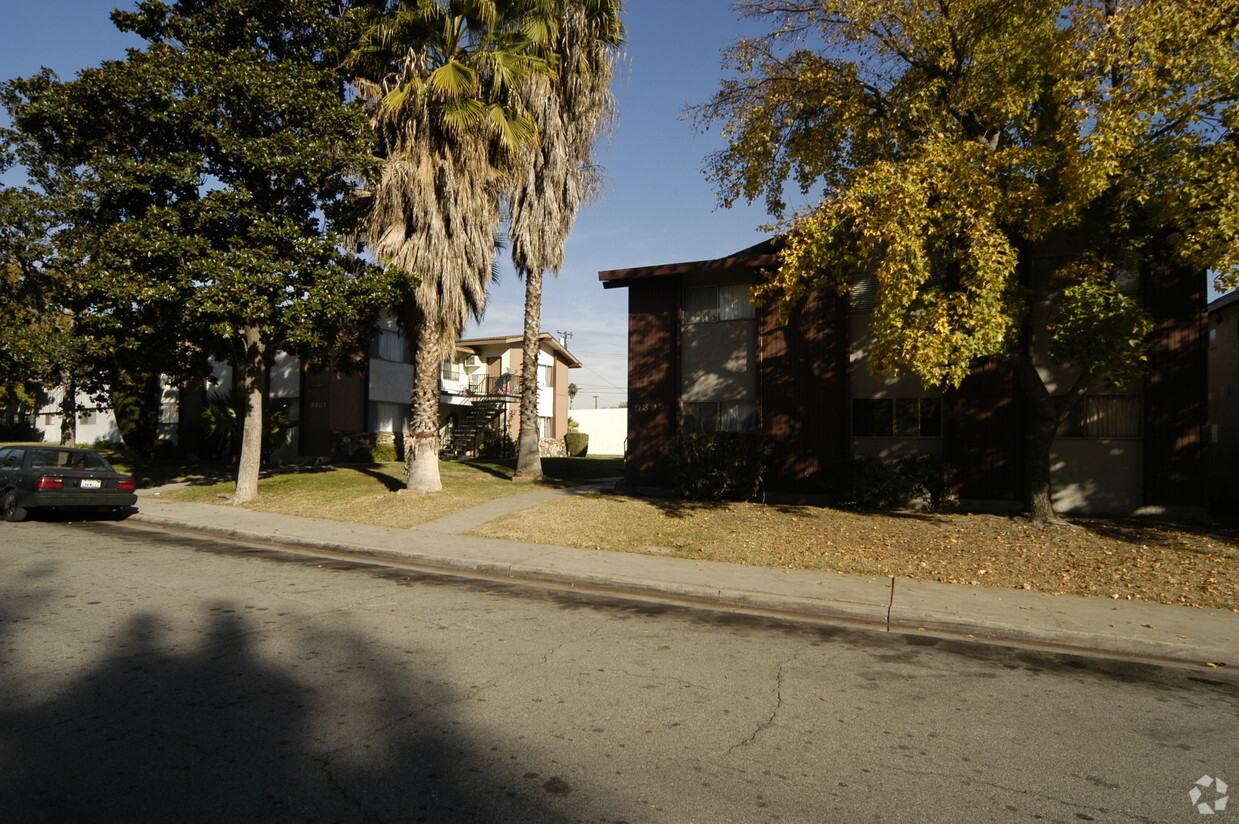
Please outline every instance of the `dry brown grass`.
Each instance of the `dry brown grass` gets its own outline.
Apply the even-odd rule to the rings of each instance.
[[[545,503],[478,528],[474,534],[569,546],[647,553],[789,569],[812,569],[1031,590],[1049,593],[1097,596],[1239,610],[1239,529],[1200,527],[1132,519],[1074,519],[1071,527],[1037,528],[1012,517],[982,514],[876,513],[819,507],[748,504],[703,504],[591,494]]]

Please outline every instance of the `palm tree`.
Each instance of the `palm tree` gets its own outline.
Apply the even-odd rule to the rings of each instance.
[[[353,56],[359,93],[371,106],[383,171],[373,186],[366,237],[377,258],[399,277],[405,294],[405,328],[413,330],[417,346],[412,404],[413,447],[407,450],[408,489],[424,492],[441,490],[438,456],[439,363],[451,353],[468,317],[481,315],[494,268],[501,193],[507,188],[517,152],[536,138],[535,126],[510,96],[516,84],[547,67],[520,26],[522,6],[501,0],[408,0],[389,10],[362,13],[362,44]]]
[[[563,262],[565,243],[581,204],[597,190],[599,173],[591,161],[594,141],[609,124],[615,108],[610,87],[617,50],[624,36],[620,0],[550,0],[540,3],[552,63],[559,70],[553,75],[529,76],[520,91],[539,129],[540,141],[523,151],[523,174],[511,193],[509,235],[515,269],[526,281],[519,442],[515,480],[539,480],[542,476],[539,446],[537,366],[539,347],[543,271],[557,273]]]

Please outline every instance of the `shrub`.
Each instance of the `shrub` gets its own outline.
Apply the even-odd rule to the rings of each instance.
[[[44,437],[42,431],[29,422],[22,420],[15,420],[10,422],[0,422],[0,441],[9,442],[42,442]]]
[[[500,458],[508,458],[516,455],[516,445],[512,438],[505,432],[499,432],[493,429],[488,429],[481,433],[477,446],[476,457],[489,459]]]
[[[923,453],[915,453],[902,458],[886,459],[870,456],[854,458],[852,470],[852,499],[859,505],[876,509],[891,509],[910,508],[919,503],[926,508],[937,510],[942,506],[945,496],[945,478],[949,470],[939,458]]]
[[[362,446],[357,448],[351,456],[352,461],[359,463],[374,463],[393,462],[397,460],[397,452],[396,445],[391,443],[382,443],[372,446]]]
[[[669,443],[669,456],[671,461],[673,485],[677,494],[685,499],[707,501],[734,500],[752,500],[761,496],[769,446],[765,439],[755,433],[684,433],[674,436]]]
[[[582,457],[586,455],[588,451],[588,446],[589,434],[576,431],[569,431],[565,436],[565,446],[568,456],[575,457]]]

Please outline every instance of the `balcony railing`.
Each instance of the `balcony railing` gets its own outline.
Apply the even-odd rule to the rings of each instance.
[[[445,379],[441,380],[441,388],[443,393],[459,396],[471,396],[509,398],[515,399],[519,397],[520,391],[520,381],[510,374],[506,374],[496,377],[482,376],[463,378],[459,380],[453,380]]]

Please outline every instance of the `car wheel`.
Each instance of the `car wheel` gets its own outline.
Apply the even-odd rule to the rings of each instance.
[[[2,510],[4,520],[10,522],[19,522],[25,519],[27,515],[27,510],[23,507],[19,506],[17,500],[17,494],[15,490],[8,490],[3,494],[3,498],[0,501],[0,510]]]

